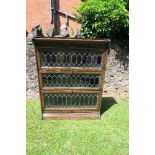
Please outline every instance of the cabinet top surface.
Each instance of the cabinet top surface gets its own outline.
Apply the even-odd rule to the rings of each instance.
[[[110,39],[95,39],[85,38],[87,39],[83,38],[85,39],[81,38],[51,38],[47,37],[41,38],[37,37],[39,38],[33,38],[34,43],[45,42],[72,42],[76,43],[74,42],[81,43],[85,43],[83,42],[88,43],[109,43],[110,41]]]

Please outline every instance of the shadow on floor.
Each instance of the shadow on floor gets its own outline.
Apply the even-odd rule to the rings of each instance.
[[[103,97],[102,100],[100,114],[101,112],[101,115],[109,109],[115,104],[117,104],[116,100],[112,97]]]

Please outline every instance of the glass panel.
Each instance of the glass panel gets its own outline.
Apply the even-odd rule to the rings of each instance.
[[[43,87],[98,87],[99,85],[99,75],[95,75],[91,74],[93,75],[83,74],[72,74],[74,75],[66,74],[53,74],[45,73],[43,74],[42,75],[43,83]]]
[[[43,94],[45,107],[48,108],[95,108],[96,106],[97,95],[95,94],[75,94],[77,93],[73,94],[50,94],[46,93],[48,94]]]
[[[41,66],[56,67],[99,67],[101,64],[101,58],[102,52],[100,51],[56,51],[52,50],[42,49],[41,51],[40,49],[41,57]]]

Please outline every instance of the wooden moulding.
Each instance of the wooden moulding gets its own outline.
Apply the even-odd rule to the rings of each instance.
[[[61,87],[52,87],[48,88],[45,88],[41,89],[41,90],[42,95],[44,93],[84,93],[93,94],[97,94],[101,92],[99,89],[95,89],[87,88],[82,89],[77,87],[74,88],[74,87],[69,88],[65,87],[64,86],[61,90]]]
[[[88,42],[86,43],[101,43],[99,44],[104,43],[108,43],[111,41],[108,39],[89,39],[75,38],[62,38],[64,37],[60,38],[61,37],[58,38],[54,37],[56,38],[43,37],[45,38],[36,37],[32,40],[36,43],[40,43],[43,42],[44,43],[49,42],[53,42],[57,43],[60,42],[58,43],[62,42],[66,43],[71,42],[80,43],[84,42],[84,43]]]
[[[72,90],[73,92],[73,90],[77,91],[75,90],[80,91],[78,90],[82,91],[81,90],[89,92],[87,91],[94,91],[92,92],[96,91],[100,91],[99,87],[43,87],[42,90],[44,92],[54,92],[56,90],[61,91],[68,90]]]
[[[45,120],[52,120],[50,119],[57,120],[63,120],[68,119],[66,120],[70,119],[68,120],[74,120],[79,119],[77,120],[90,119],[100,119],[100,114],[99,112],[95,112],[85,113],[86,112],[82,113],[49,113],[45,112],[47,113],[43,113],[43,117],[41,117]]]
[[[96,67],[91,68],[75,67],[40,67],[42,68],[38,71],[41,73],[58,73],[73,74],[75,73],[79,74],[77,73],[81,74],[79,73],[84,74],[101,74],[102,72],[102,68],[94,68]]]
[[[97,109],[95,108],[67,108],[61,107],[63,108],[45,108],[44,107],[43,112],[48,112],[46,113],[50,112],[55,113],[61,113],[59,112],[65,113],[69,113],[67,112],[72,113],[76,112],[77,114],[77,112],[79,113],[86,112],[86,113],[93,112],[97,112]]]
[[[64,38],[66,39],[62,38],[34,38],[33,40],[35,44],[38,48],[52,47],[52,48],[56,47],[58,49],[66,48],[69,49],[85,49],[83,48],[88,49],[88,48],[99,49],[97,50],[101,49],[101,50],[109,48],[108,47],[108,43],[111,41],[108,39],[101,40],[97,39],[74,39]],[[57,45],[61,45],[61,47],[59,46]]]

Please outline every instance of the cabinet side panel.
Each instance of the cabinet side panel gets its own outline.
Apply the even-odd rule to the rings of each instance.
[[[103,90],[104,83],[105,73],[106,65],[107,57],[106,50],[105,48],[102,54],[101,69],[100,79],[99,83],[99,87],[100,91],[101,91],[99,96],[98,97],[98,106],[97,107],[99,111],[101,107],[102,98]]]
[[[43,102],[43,98],[41,92],[41,80],[42,82],[41,78],[41,74],[39,74],[40,64],[40,58],[39,51],[38,51],[36,46],[34,44],[35,53],[36,63],[37,77],[38,81],[39,93],[41,105],[42,116],[43,114],[43,106],[44,108]]]

